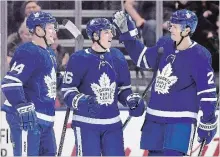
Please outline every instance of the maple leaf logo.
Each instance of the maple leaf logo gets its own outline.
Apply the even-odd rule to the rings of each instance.
[[[48,94],[46,95],[50,98],[53,98],[55,101],[56,95],[56,73],[54,68],[53,67],[49,76],[48,75],[44,77],[44,80],[46,84],[48,89]]]
[[[155,91],[159,93],[157,94],[168,94],[169,92],[170,87],[177,82],[178,78],[175,76],[171,76],[172,72],[173,72],[172,70],[171,63],[169,63],[162,69],[161,73],[158,69],[157,74],[155,86]]]
[[[39,17],[40,14],[38,12],[34,14],[35,18]]]
[[[186,16],[187,18],[191,18],[191,14],[188,12],[187,11]]]
[[[111,83],[110,84],[110,80],[107,74],[105,73],[103,73],[100,78],[99,81],[99,85],[95,83],[93,83],[92,82],[91,87],[96,96],[96,98],[98,102],[100,105],[104,105],[105,104],[107,106],[113,103],[114,101],[114,96],[116,85],[116,83],[115,82]]]

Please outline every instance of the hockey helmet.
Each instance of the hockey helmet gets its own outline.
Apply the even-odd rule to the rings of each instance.
[[[96,33],[97,33],[100,38],[100,32],[103,30],[109,29],[112,30],[112,33],[114,37],[116,33],[115,30],[115,28],[108,19],[104,18],[95,18],[91,20],[87,23],[86,27],[87,37],[88,35],[89,39],[93,39],[93,34]]]
[[[44,30],[45,28],[47,23],[51,23],[55,25],[55,30],[58,31],[58,25],[55,18],[49,13],[44,12],[40,11],[36,12],[33,12],[29,15],[27,19],[26,24],[30,32],[33,33],[36,27],[37,26],[41,26]]]
[[[191,30],[191,34],[195,32],[196,26],[197,28],[198,19],[195,13],[186,9],[181,9],[183,10],[178,10],[172,14],[170,19],[170,23],[176,24],[180,24],[182,28],[182,32],[185,28],[189,27]]]

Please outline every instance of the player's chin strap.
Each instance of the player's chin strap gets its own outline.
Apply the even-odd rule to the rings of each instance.
[[[98,45],[106,51],[108,49],[106,48],[100,43],[100,39],[98,40],[93,40],[98,43]]]
[[[177,47],[178,46],[179,46],[185,37],[189,36],[189,33],[185,36],[182,35],[182,32],[180,33],[181,39],[176,45],[176,49]]]
[[[51,46],[47,43],[46,37],[46,33],[45,29],[41,28],[43,29],[45,34],[43,36],[39,36],[36,32],[36,31],[35,29],[34,34],[40,38],[43,38],[45,42],[45,43],[47,46],[47,47]]]
[[[92,37],[93,42],[97,42],[99,46],[105,50],[106,52],[107,48],[104,47],[100,42],[100,35],[98,40],[96,40],[93,38]]]

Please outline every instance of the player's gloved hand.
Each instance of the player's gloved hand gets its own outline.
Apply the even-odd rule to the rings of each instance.
[[[77,94],[79,95],[76,95],[76,97],[79,97],[77,106],[74,106],[73,104],[73,108],[80,110],[83,112],[86,110],[86,112],[90,113],[89,114],[89,116],[93,117],[97,117],[101,112],[101,107],[98,103],[96,99],[96,97],[88,95],[81,94]],[[74,105],[74,102],[73,103]]]
[[[197,132],[198,134],[198,142],[200,143],[204,140],[206,140],[206,144],[209,144],[215,135],[217,131],[217,116],[213,116],[214,117],[207,119],[205,119],[202,117],[201,116],[200,121]]]
[[[138,93],[132,93],[134,94],[130,94],[127,98],[126,103],[130,109],[129,111],[129,115],[131,116],[138,117],[143,115],[145,108],[144,100],[142,99]]]
[[[37,123],[37,118],[35,110],[35,108],[34,104],[29,102],[30,103],[26,103],[18,104],[16,107],[16,111],[17,109],[20,119],[20,125],[21,129],[26,131],[28,130],[32,130],[36,127]]]
[[[101,113],[101,107],[98,103],[95,97],[93,96],[85,96],[87,97],[88,105],[88,110],[89,114],[93,117],[95,117],[99,114]]]
[[[137,35],[138,33],[138,29],[136,27],[135,23],[130,16],[130,15],[127,14],[123,11],[116,11],[118,12],[114,13],[113,18],[113,23],[116,27],[118,30],[120,34],[122,34],[119,38],[119,40],[122,40],[129,39],[129,37],[132,37]]]

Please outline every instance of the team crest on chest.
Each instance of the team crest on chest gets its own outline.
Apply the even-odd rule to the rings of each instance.
[[[45,82],[47,86],[48,92],[47,96],[50,98],[51,98],[55,99],[56,97],[56,73],[54,68],[52,68],[50,75],[45,76],[44,79]]]
[[[157,72],[157,75],[155,85],[155,91],[159,94],[168,94],[169,92],[170,87],[176,83],[178,79],[176,76],[172,76],[173,71],[172,68],[171,63],[169,63],[162,69],[161,73],[159,69]]]
[[[100,78],[99,80],[99,84],[93,83],[91,84],[91,88],[95,94],[97,100],[100,105],[105,105],[107,106],[113,103],[114,101],[114,95],[116,86],[116,82],[110,83],[110,79],[106,73],[103,73]]]

